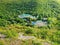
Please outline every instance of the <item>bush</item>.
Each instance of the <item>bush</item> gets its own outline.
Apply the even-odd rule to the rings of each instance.
[[[11,23],[9,22],[4,19],[0,19],[0,26],[5,26],[9,24]]]
[[[32,29],[28,29],[24,32],[27,34],[33,34],[34,33]]]
[[[14,38],[18,36],[18,33],[14,30],[6,30],[6,33],[5,33],[7,36],[7,38]]]

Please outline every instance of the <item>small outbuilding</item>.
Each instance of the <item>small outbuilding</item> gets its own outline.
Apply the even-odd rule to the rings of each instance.
[[[31,24],[39,27],[41,27],[41,26],[47,26],[47,23],[46,20],[47,20],[47,18],[43,18],[42,20],[37,20],[38,17],[33,16],[29,14],[21,14],[21,15],[18,15],[18,17],[24,19],[29,26]],[[30,20],[31,18],[32,20]],[[34,20],[34,21],[33,21]]]
[[[44,22],[40,20],[35,21],[37,22],[32,22],[32,26],[33,25],[40,27],[43,26],[47,26],[47,22]]]
[[[36,17],[29,14],[22,14],[17,16],[20,18],[26,18],[37,19]]]

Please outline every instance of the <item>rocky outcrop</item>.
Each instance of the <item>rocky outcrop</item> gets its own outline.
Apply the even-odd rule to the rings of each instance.
[[[19,33],[18,39],[24,40],[35,39],[35,37],[33,36],[24,36],[23,34]]]
[[[6,38],[6,35],[2,34],[0,34],[0,38]]]

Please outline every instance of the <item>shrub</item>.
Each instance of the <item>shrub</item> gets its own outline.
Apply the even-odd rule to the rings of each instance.
[[[0,26],[7,26],[5,25],[10,24],[10,22],[5,20],[6,19],[0,19]]]
[[[28,29],[24,32],[27,34],[33,34],[34,33],[32,29]]]
[[[18,33],[14,30],[6,30],[6,33],[4,34],[6,34],[8,38],[14,38],[18,36]]]

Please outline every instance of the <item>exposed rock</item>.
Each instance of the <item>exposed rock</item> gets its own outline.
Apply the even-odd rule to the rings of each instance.
[[[35,37],[33,36],[24,36],[23,34],[19,33],[19,35],[18,39],[24,40],[35,39]]]
[[[6,35],[2,34],[0,34],[0,38],[6,38]]]

